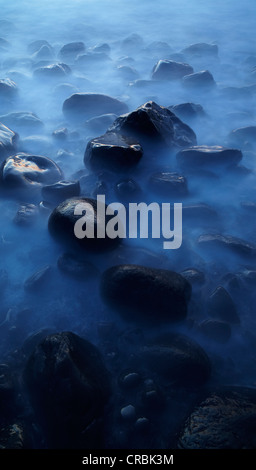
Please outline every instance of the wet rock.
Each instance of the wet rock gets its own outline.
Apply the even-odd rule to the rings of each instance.
[[[181,104],[170,106],[167,108],[171,111],[181,119],[187,120],[186,119],[192,120],[198,117],[204,117],[205,113],[203,108],[200,104],[190,103],[181,103]]]
[[[79,181],[71,181],[61,180],[54,184],[48,185],[42,187],[42,197],[47,201],[54,203],[59,203],[69,198],[75,197],[80,195],[80,185]]]
[[[24,289],[31,292],[36,292],[44,287],[46,283],[49,279],[49,276],[51,272],[51,266],[47,265],[35,273],[26,280],[24,284]]]
[[[132,405],[128,405],[124,407],[123,407],[120,412],[123,419],[127,421],[130,421],[135,419],[136,413],[135,407]]]
[[[172,60],[159,60],[155,66],[154,66],[152,74],[152,79],[157,80],[175,80],[180,79],[186,75],[193,74],[194,70],[193,69],[189,64],[178,62],[176,62]]]
[[[188,55],[195,57],[202,57],[206,56],[213,57],[217,57],[218,55],[218,46],[214,44],[201,43],[197,43],[189,46],[182,50],[182,53]]]
[[[230,133],[228,137],[230,142],[235,143],[238,145],[245,145],[249,143],[253,146],[255,146],[256,144],[256,126],[245,126],[247,127],[242,127],[234,130]]]
[[[103,273],[101,281],[101,294],[102,298],[109,306],[114,308],[121,316],[130,321],[158,324],[165,322],[169,323],[182,321],[186,317],[187,307],[191,292],[191,285],[180,275],[171,271],[151,268],[135,265],[119,265],[108,269]]]
[[[60,58],[64,60],[67,59],[74,59],[78,54],[82,54],[85,50],[86,49],[84,43],[82,42],[70,42],[72,43],[65,44],[60,50],[59,54]]]
[[[59,128],[54,131],[53,130],[52,137],[57,141],[63,141],[67,140],[68,136],[69,133],[67,128],[63,127],[61,128]]]
[[[223,321],[212,319],[207,319],[209,320],[205,320],[199,324],[199,330],[208,338],[212,340],[217,343],[223,344],[227,343],[231,336],[231,328],[229,324],[229,323]]]
[[[129,66],[125,65],[120,65],[117,67],[117,71],[120,76],[121,77],[125,80],[134,80],[138,79],[139,75],[137,71],[133,68]]]
[[[45,40],[38,40],[34,41],[28,45],[28,52],[31,54],[33,54],[39,51],[42,46],[46,46],[51,47],[49,43]]]
[[[198,238],[198,242],[201,248],[207,248],[207,250],[217,248],[223,249],[227,249],[232,252],[238,255],[243,256],[256,256],[256,245],[243,240],[239,238],[228,235],[214,234],[203,234]]]
[[[135,33],[134,33],[130,35],[123,40],[121,46],[123,51],[127,54],[131,53],[135,53],[137,52],[143,47],[144,43],[144,42],[141,36]]]
[[[139,374],[135,372],[128,372],[130,373],[123,374],[119,380],[119,383],[122,388],[128,389],[132,389],[138,386],[141,381],[141,378]]]
[[[37,156],[21,153],[7,158],[2,164],[0,170],[0,178],[1,184],[4,188],[12,193],[17,190],[23,192],[25,196],[29,197],[31,195],[42,188],[45,184],[50,184],[60,180],[63,176],[59,167],[49,158],[42,156]]]
[[[0,158],[2,159],[9,155],[10,155],[16,151],[16,147],[18,139],[18,135],[0,122]]]
[[[91,131],[96,132],[103,133],[108,127],[112,125],[115,120],[118,116],[115,114],[110,114],[112,113],[108,114],[104,114],[90,119],[85,122],[85,126],[91,130]]]
[[[242,159],[243,156],[241,151],[236,149],[221,147],[223,146],[211,146],[203,145],[201,146],[195,146],[184,149],[178,152],[176,156],[178,164],[182,167],[186,167],[188,168],[200,166],[215,167],[228,167],[233,165],[237,165]]]
[[[97,65],[104,63],[106,64],[107,63],[111,61],[110,57],[104,52],[88,52],[88,53],[80,55],[79,54],[75,60],[75,65],[78,67],[87,67]]]
[[[188,190],[187,179],[183,176],[177,173],[165,172],[159,172],[154,174],[150,176],[149,184],[150,188],[155,192],[161,195],[173,197],[183,197],[188,195]]]
[[[132,179],[123,179],[119,181],[118,181],[115,187],[116,194],[123,200],[129,201],[129,202],[133,201],[137,201],[140,194],[141,194],[141,190],[140,187],[137,182]]]
[[[196,136],[191,128],[185,124],[169,110],[151,101],[149,101],[132,112],[118,118],[109,129],[109,131],[116,132],[120,132],[121,134],[131,136],[138,139],[141,144],[146,146],[159,145],[178,148],[184,147],[196,144]]]
[[[31,402],[35,410],[38,419],[44,429],[48,448],[86,448],[93,444],[88,439],[90,432],[94,433],[94,423],[101,417],[110,392],[109,377],[101,358],[100,354],[96,347],[88,341],[70,332],[63,332],[48,336],[37,346],[27,362],[24,373],[24,380],[29,392]],[[102,445],[99,435],[94,435],[95,439],[94,444],[95,448]]]
[[[0,96],[3,101],[11,101],[17,97],[18,92],[18,88],[15,82],[8,78],[4,79],[0,79]]]
[[[42,121],[40,120],[36,114],[28,112],[12,112],[14,113],[10,113],[0,116],[0,122],[1,122],[7,126],[10,126],[16,128],[14,129],[20,130],[29,129],[29,131],[34,130],[41,129],[44,125]]]
[[[67,64],[61,63],[57,63],[59,64],[52,64],[41,67],[38,68],[34,70],[34,76],[43,79],[53,79],[64,78],[71,73],[71,70]]]
[[[240,321],[237,311],[236,307],[230,295],[226,290],[226,289],[220,286],[212,293],[207,302],[207,312],[210,317],[223,321],[233,324],[237,324],[241,322]]]
[[[104,43],[100,44],[98,44],[93,47],[92,46],[92,51],[99,53],[104,53],[109,54],[111,51],[111,49],[109,45],[110,44]]]
[[[14,223],[21,226],[30,226],[35,220],[38,214],[38,208],[36,205],[27,203],[25,204],[21,204],[19,209],[16,214],[14,218]]]
[[[211,73],[207,70],[204,70],[199,72],[190,74],[183,77],[182,80],[183,85],[189,88],[197,88],[201,91],[206,89],[208,90],[215,87],[216,83]]]
[[[88,280],[93,278],[98,275],[98,271],[96,267],[92,263],[85,259],[81,256],[76,256],[69,253],[65,253],[58,258],[58,267],[62,272],[71,277],[81,281]]]
[[[93,199],[80,197],[68,199],[54,209],[50,216],[48,224],[48,228],[51,234],[56,240],[74,247],[79,247],[90,251],[99,252],[115,248],[120,243],[121,239],[118,235],[116,238],[110,238],[106,232],[106,227],[112,216],[105,216],[106,208],[105,204],[97,201]],[[89,212],[90,218],[87,213],[86,228],[88,238],[85,233],[83,238],[77,238],[74,232],[74,228],[77,221],[84,215],[85,211]],[[79,211],[79,215],[74,214],[75,209],[79,204],[83,212]],[[105,235],[104,238],[96,237],[99,230]],[[81,221],[85,223],[85,219]]]
[[[54,52],[51,46],[46,45],[42,45],[40,49],[33,55],[34,61],[47,60],[51,61],[54,55]]]
[[[135,166],[139,161],[143,154],[143,150],[139,142],[131,138],[112,132],[107,132],[107,133],[99,137],[93,139],[88,143],[85,151],[84,160],[85,165],[94,170],[108,169],[115,171],[124,171]]]
[[[194,285],[201,285],[205,283],[205,277],[204,273],[194,268],[189,268],[187,269],[186,269],[179,273],[191,284]]]
[[[127,105],[118,100],[107,95],[102,94],[88,93],[76,93],[64,101],[63,107],[63,111],[67,116],[71,116],[76,117],[80,119],[87,119],[98,116],[102,114],[115,114],[119,115],[128,111]]]
[[[148,367],[165,379],[170,382],[193,388],[202,385],[207,382],[210,377],[211,369],[210,361],[207,355],[201,346],[193,340],[184,335],[173,333],[166,333],[142,347],[140,352],[142,357],[146,363]]]
[[[226,387],[211,394],[197,406],[187,420],[182,431],[181,431],[178,443],[178,448],[183,449],[255,449],[256,444],[255,439],[256,399],[255,390],[244,387]]]

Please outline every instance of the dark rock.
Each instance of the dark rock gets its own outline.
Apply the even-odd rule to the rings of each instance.
[[[182,50],[183,55],[184,54],[189,55],[196,57],[205,57],[203,56],[217,57],[218,55],[218,46],[214,44],[201,43],[197,43],[189,46]]]
[[[9,100],[7,101],[12,100],[16,98],[18,93],[18,88],[15,82],[8,78],[4,79],[0,79],[0,95],[2,100],[4,101]]]
[[[25,290],[33,292],[36,292],[44,287],[45,283],[49,280],[49,275],[51,272],[51,266],[47,265],[35,273],[31,276],[25,281],[24,286]]]
[[[49,218],[48,227],[51,234],[55,239],[67,244],[70,246],[79,247],[90,251],[103,251],[115,248],[120,242],[121,238],[117,237],[112,239],[105,232],[107,224],[112,217],[113,216],[105,216],[106,206],[102,203],[98,201],[98,207],[102,209],[98,213],[97,201],[93,199],[80,197],[82,198],[72,198],[65,201],[55,208]],[[75,223],[82,218],[82,216],[86,212],[94,212],[94,217],[87,218],[86,225],[87,234],[91,235],[90,231],[94,237],[92,238],[86,236],[81,239],[77,238],[74,232]],[[82,204],[84,208],[81,215],[75,215],[74,213],[75,209],[78,204]],[[96,237],[99,229],[106,234],[104,238]]]
[[[226,322],[233,324],[237,324],[241,322],[240,321],[235,305],[229,293],[221,285],[212,293],[207,302],[207,312],[210,317]]]
[[[29,196],[40,189],[46,184],[51,184],[61,179],[63,175],[60,169],[53,161],[46,157],[30,155],[22,153],[7,158],[0,167],[0,175],[1,185],[7,190],[12,192],[17,189],[23,191],[25,196]]]
[[[93,344],[70,332],[63,332],[48,336],[37,346],[28,360],[24,373],[24,379],[30,395],[31,402],[35,410],[37,417],[45,432],[48,448],[88,448],[93,444],[86,440],[94,428],[93,423],[101,417],[110,392],[109,377],[98,350]],[[102,445],[99,435],[93,436],[98,440],[93,443],[95,448]]]
[[[178,62],[176,62],[172,60],[159,60],[155,66],[154,66],[152,74],[152,79],[157,80],[175,80],[180,79],[186,75],[193,74],[194,70],[193,69],[189,64]]]
[[[216,83],[211,73],[207,70],[204,70],[199,72],[190,74],[183,77],[182,80],[183,85],[190,88],[199,88],[200,90],[201,91],[206,89],[208,90],[216,86]]]
[[[71,115],[75,116],[80,119],[87,119],[98,116],[102,114],[106,114],[111,113],[119,115],[128,111],[127,105],[118,100],[107,95],[102,94],[88,93],[76,93],[64,101],[63,108],[63,112],[67,115]]]
[[[85,50],[86,49],[84,43],[82,42],[70,42],[72,43],[65,44],[60,50],[59,54],[60,58],[64,60],[67,59],[74,59],[78,54],[82,54]]]
[[[128,372],[126,373],[122,373],[120,378],[119,379],[119,384],[122,388],[127,389],[133,389],[137,387],[140,384],[141,380],[141,376],[136,372]]]
[[[203,385],[209,379],[211,371],[211,365],[208,357],[202,347],[193,340],[184,335],[173,333],[166,333],[150,342],[140,350],[141,357],[145,360],[148,367],[169,382],[180,384],[191,388]]]
[[[103,115],[95,117],[90,119],[85,122],[85,126],[91,130],[91,131],[96,132],[103,133],[108,127],[112,125],[115,120],[118,116],[115,114],[103,114]]]
[[[0,116],[0,122],[1,122],[7,126],[9,126],[13,127],[18,130],[22,130],[27,128],[30,131],[34,129],[39,129],[43,127],[44,125],[42,121],[40,120],[36,114],[28,112],[12,112],[14,113],[9,113],[5,115]]]
[[[204,145],[200,146],[195,146],[184,149],[178,152],[176,157],[179,165],[183,167],[207,166],[210,167],[228,167],[232,165],[237,165],[241,160],[243,156],[241,150],[227,148],[220,146],[211,146]]]
[[[59,64],[52,64],[41,67],[38,68],[34,70],[34,76],[43,79],[52,79],[65,78],[67,75],[71,73],[71,69],[67,65],[62,63],[57,63]]]
[[[155,323],[159,324],[163,322],[177,322],[182,320],[186,317],[187,309],[187,303],[190,297],[191,287],[189,283],[180,275],[172,271],[157,269],[134,265],[119,265],[111,268],[105,271],[102,276],[101,283],[101,295],[104,301],[119,312],[119,314],[128,320],[147,323]]]
[[[126,54],[139,52],[139,50],[143,47],[144,43],[144,42],[141,36],[135,33],[134,33],[130,35],[123,40],[121,45],[122,49]]]
[[[7,156],[10,155],[15,152],[18,138],[18,135],[0,122],[0,156],[1,160]]]
[[[255,390],[243,387],[227,387],[212,393],[197,406],[187,420],[182,431],[181,431],[178,443],[178,448],[185,449],[255,449],[255,435],[256,405],[256,395]]]
[[[158,105],[154,102],[150,101],[141,106],[134,111],[118,118],[109,129],[109,131],[116,132],[120,132],[121,134],[131,136],[138,139],[143,146],[161,145],[164,146],[180,148],[196,144],[196,136],[191,128],[185,124],[168,109]]]
[[[69,276],[81,281],[88,280],[93,278],[98,275],[98,271],[96,267],[90,262],[80,256],[78,257],[72,254],[65,253],[58,258],[58,268],[63,272]]]
[[[137,182],[131,179],[123,179],[116,183],[115,189],[116,193],[121,199],[126,200],[130,202],[134,200],[135,202],[139,196],[141,192],[140,186],[139,186]]]
[[[202,106],[200,104],[190,103],[184,103],[176,105],[172,106],[167,107],[171,111],[181,119],[193,119],[199,117],[204,117],[205,113]]]
[[[69,198],[75,197],[80,195],[80,185],[79,181],[69,181],[63,180],[50,185],[42,186],[42,195],[45,200],[54,203],[59,203]]]
[[[179,273],[191,284],[194,285],[201,285],[205,283],[205,277],[204,273],[194,268],[189,268],[187,269],[186,269]]]
[[[214,234],[203,234],[198,238],[198,242],[202,248],[204,247],[208,249],[212,249],[216,248],[227,249],[232,252],[238,255],[245,256],[256,256],[256,245],[250,243],[239,238],[228,235]]]
[[[208,338],[212,340],[217,343],[223,344],[227,343],[231,336],[231,328],[229,324],[229,323],[223,321],[212,319],[207,319],[209,320],[205,320],[199,324],[199,330]]]
[[[94,170],[103,169],[107,169],[115,171],[124,171],[135,166],[139,161],[143,154],[142,146],[134,139],[112,132],[107,132],[107,133],[99,137],[93,139],[88,143],[85,151],[84,160],[85,165]]]
[[[234,143],[238,145],[244,145],[248,143],[254,146],[256,145],[256,126],[245,126],[247,127],[242,127],[234,130],[230,133],[228,137],[230,142]]]
[[[16,214],[14,218],[14,223],[21,226],[30,226],[35,220],[38,214],[38,208],[36,205],[27,203],[25,204],[21,204],[19,209]]]
[[[39,51],[42,46],[46,46],[51,47],[49,43],[45,40],[38,40],[34,41],[28,45],[28,52],[31,54],[33,54]]]
[[[159,172],[151,175],[149,182],[150,187],[153,191],[158,193],[158,194],[170,197],[183,197],[188,195],[187,179],[183,176],[176,173],[166,172]]]

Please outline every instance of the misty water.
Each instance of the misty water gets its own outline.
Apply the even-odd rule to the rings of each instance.
[[[4,185],[1,168],[0,213],[0,370],[0,448],[72,448],[77,446],[62,426],[60,417],[74,415],[73,423],[79,448],[122,448],[233,447],[255,447],[252,427],[245,425],[247,444],[242,439],[213,442],[185,440],[185,423],[196,405],[215,390],[239,390],[237,417],[243,414],[242,407],[245,391],[252,388],[249,404],[253,420],[256,413],[254,390],[256,383],[256,343],[255,296],[256,274],[255,190],[256,186],[256,54],[254,41],[256,8],[252,1],[173,0],[147,1],[95,0],[11,1],[7,3],[0,0],[0,80],[8,79],[16,83],[15,92],[0,89],[0,122],[17,134],[14,148],[1,153],[1,165],[10,155],[27,154],[48,157],[62,170],[57,180],[80,181],[80,196],[95,198],[97,194],[105,194],[107,202],[183,203],[183,243],[178,250],[163,250],[163,239],[124,239],[114,250],[97,253],[68,246],[52,237],[48,229],[48,218],[56,205],[31,183],[24,188]],[[176,157],[178,149],[146,148],[138,165],[119,173],[105,168],[94,171],[84,165],[84,152],[89,141],[104,134],[119,115],[110,109],[105,120],[89,121],[98,114],[74,116],[63,113],[63,104],[73,93],[89,93],[107,94],[125,104],[129,113],[150,100],[165,108],[185,103],[194,103],[201,106],[192,114],[177,111],[177,116],[195,132],[198,146],[221,146],[241,151],[243,157],[237,164],[181,165]],[[91,405],[92,416],[76,426],[77,404],[72,402],[72,387],[76,387],[77,377],[66,378],[71,390],[71,401],[64,401],[57,411],[45,402],[40,409],[39,385],[32,386],[27,364],[37,345],[49,334],[71,332],[97,346],[104,367],[108,372],[107,400],[99,395]],[[192,288],[186,318],[174,323],[136,320],[136,315],[123,315],[119,308],[113,308],[103,299],[100,290],[102,272],[113,266],[126,264],[137,265],[181,273],[185,271]],[[199,345],[211,366],[207,378],[198,380],[197,369],[186,381],[171,367],[168,376],[168,352],[147,349],[154,339],[165,333],[184,335]],[[188,86],[184,80],[152,80],[152,70],[160,59],[189,64],[196,73],[208,69],[215,82],[209,85]],[[150,178],[157,172],[174,172],[186,178],[188,191],[171,195],[155,190]],[[90,263],[86,278],[69,275],[59,267],[58,260],[65,252]],[[123,179],[132,179],[140,190],[131,197],[121,198],[115,186]],[[225,300],[213,310],[211,296],[219,286],[225,289]],[[54,387],[37,357],[33,364],[33,375],[42,373],[41,381],[49,381],[49,388]],[[73,42],[83,43],[80,51],[67,54],[59,53],[64,45]],[[21,222],[17,214],[21,205],[32,204],[30,215]],[[48,266],[45,275],[31,287],[26,280]],[[44,73],[39,69],[54,64],[65,64],[58,73]],[[213,54],[210,49],[188,50],[189,45],[202,43],[215,46]],[[187,374],[189,366],[189,345],[186,365],[176,361],[181,374]],[[54,440],[50,428],[59,418],[59,439]],[[99,388],[104,390],[103,375],[95,362],[94,374],[101,375]],[[211,435],[211,422],[206,413],[205,429]],[[225,422],[214,430],[218,436],[226,426]],[[231,131],[245,127],[252,129],[237,134]],[[214,240],[210,242],[201,236],[210,234]],[[55,392],[65,397],[67,389]],[[26,117],[12,113],[34,113]],[[208,319],[218,320],[207,326]]]

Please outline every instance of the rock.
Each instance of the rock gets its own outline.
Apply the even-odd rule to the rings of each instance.
[[[52,132],[52,137],[57,141],[63,141],[67,140],[69,132],[67,128],[63,127],[57,129]]]
[[[0,291],[2,295],[3,291],[7,285],[8,283],[8,272],[4,269],[0,269]]]
[[[179,273],[191,284],[194,285],[201,285],[205,283],[205,277],[204,273],[194,268],[189,268],[187,269],[186,269]]]
[[[42,79],[53,79],[64,78],[69,74],[71,73],[71,69],[66,64],[62,63],[57,63],[59,64],[52,64],[43,66],[38,68],[34,70],[34,76],[39,78]]]
[[[159,60],[153,69],[152,76],[152,80],[176,80],[180,79],[186,75],[193,74],[194,70],[190,65],[186,63],[176,62],[172,60]]]
[[[180,150],[176,156],[178,164],[182,167],[192,168],[197,166],[218,167],[228,167],[233,165],[237,165],[242,159],[243,156],[241,151],[236,149],[221,147],[223,146],[211,146],[203,145],[201,146],[195,146]]]
[[[232,252],[238,255],[243,256],[248,256],[252,257],[256,256],[256,245],[243,240],[239,238],[228,235],[216,234],[203,234],[198,238],[198,242],[200,247],[210,249],[219,248],[223,249],[227,249]]]
[[[45,40],[38,40],[34,41],[28,45],[28,52],[31,54],[33,54],[39,51],[42,46],[46,46],[51,47],[49,43]]]
[[[112,132],[107,132],[107,133],[99,137],[92,139],[87,145],[84,157],[84,162],[86,166],[94,170],[108,169],[114,171],[124,171],[135,166],[139,161],[143,154],[143,150],[139,142],[131,138]]]
[[[16,151],[16,147],[18,139],[18,135],[0,122],[0,159],[6,158],[6,156],[10,155]]]
[[[6,364],[0,364],[0,406],[1,414],[6,416],[10,411],[10,407],[11,403],[13,406],[13,400],[15,396],[14,379],[11,372],[10,367]]]
[[[93,199],[80,197],[68,199],[56,207],[51,214],[49,219],[48,226],[50,233],[56,240],[74,247],[79,247],[91,251],[98,252],[113,249],[120,243],[121,238],[118,236],[115,238],[111,238],[105,233],[106,227],[109,221],[113,216],[105,216],[106,207],[103,203],[99,202],[97,207],[97,201]],[[79,239],[74,232],[74,228],[77,221],[81,219],[86,209],[89,214],[86,222],[86,231],[89,236]],[[83,211],[81,215],[75,215],[74,213],[75,209],[79,204],[83,206]],[[98,229],[105,234],[104,238],[97,237]],[[93,211],[93,217],[91,214]]]
[[[111,61],[110,57],[104,52],[88,52],[88,53],[80,55],[79,54],[75,60],[75,65],[80,68],[83,67],[93,67],[93,65],[98,65],[103,63],[106,64],[106,63]]]
[[[160,195],[171,197],[183,197],[188,195],[187,179],[183,176],[176,173],[166,172],[160,172],[152,174],[149,181],[149,185],[152,190]]]
[[[91,131],[96,132],[103,133],[108,127],[112,125],[115,120],[118,116],[115,114],[110,114],[112,113],[108,114],[104,114],[90,119],[85,122],[85,126],[91,130]]]
[[[123,374],[119,382],[122,388],[128,389],[132,389],[138,386],[138,385],[141,381],[141,378],[139,374],[135,372],[129,372],[131,373]]]
[[[211,73],[207,70],[204,70],[199,72],[190,74],[183,77],[182,80],[183,85],[190,88],[197,88],[201,91],[204,90],[208,90],[215,87],[216,83]]]
[[[40,120],[36,114],[28,112],[12,112],[14,113],[10,113],[0,116],[0,120],[4,125],[13,127],[18,130],[22,130],[27,129],[31,132],[31,130],[35,130],[40,129],[44,126],[43,122]]]
[[[210,360],[202,347],[193,340],[184,335],[173,333],[167,333],[157,338],[152,340],[146,345],[141,348],[140,353],[141,357],[146,363],[148,367],[169,382],[192,388],[203,385],[210,378],[211,368]]]
[[[42,187],[42,197],[47,201],[58,204],[66,199],[78,196],[80,195],[80,185],[79,181],[71,181],[61,180],[54,184],[48,185]]]
[[[132,179],[122,179],[116,183],[115,190],[117,196],[121,199],[129,202],[133,201],[137,201],[139,196],[140,196],[141,191],[140,187],[137,182]]]
[[[108,269],[103,273],[101,281],[101,295],[103,300],[111,307],[118,311],[118,313],[126,319],[132,321],[156,324],[178,322],[185,319],[187,311],[187,304],[189,300],[191,292],[191,286],[182,276],[174,272],[166,270],[150,268],[136,265],[119,265]]]
[[[213,57],[217,57],[218,55],[218,46],[214,44],[201,43],[197,43],[189,46],[182,50],[182,53],[188,55],[196,57],[202,57],[206,56]]]
[[[42,156],[37,156],[21,153],[7,158],[2,164],[0,170],[0,178],[1,184],[4,188],[12,193],[17,190],[22,191],[26,197],[28,197],[38,191],[46,184],[54,183],[62,178],[62,173],[59,167],[49,158]]]
[[[123,80],[128,80],[130,81],[138,79],[139,75],[137,71],[133,68],[129,66],[125,65],[120,65],[117,67],[117,71],[121,78],[125,79]]]
[[[213,392],[198,405],[191,414],[184,425],[179,437],[178,444],[178,449],[255,449],[255,433],[253,432],[256,415],[256,395],[254,389],[243,387],[226,387],[215,392]]]
[[[75,93],[65,100],[63,106],[63,111],[65,115],[70,116],[76,117],[80,119],[87,119],[98,116],[103,114],[107,114],[111,113],[119,115],[128,111],[127,105],[118,100],[107,95],[102,94],[88,93]]]
[[[223,321],[212,319],[207,319],[209,320],[205,320],[199,324],[199,330],[208,338],[212,340],[217,343],[223,344],[227,343],[231,336],[231,328],[229,324],[229,323]]]
[[[40,49],[33,55],[33,59],[34,57],[35,61],[46,60],[52,60],[54,56],[54,53],[52,47],[48,45],[42,45]]]
[[[90,262],[80,256],[79,257],[69,253],[65,253],[58,258],[58,267],[62,272],[71,277],[77,280],[83,281],[91,279],[98,275],[98,271],[96,267]]]
[[[207,302],[207,312],[210,317],[223,321],[233,324],[237,324],[241,322],[240,321],[235,305],[229,293],[220,285],[210,296]]]
[[[47,336],[34,350],[27,362],[24,373],[24,380],[28,390],[31,402],[35,410],[37,418],[44,430],[48,448],[86,448],[91,445],[87,439],[87,433],[93,432],[95,422],[101,417],[110,392],[109,376],[98,350],[93,344],[71,332],[63,332]],[[96,435],[94,445],[100,446],[100,434]]]
[[[79,54],[81,54],[86,51],[84,50],[86,49],[84,43],[82,42],[73,42],[66,44],[60,49],[59,54],[60,58],[64,60],[67,59],[73,59]]]
[[[183,219],[184,223],[189,222],[193,222],[194,224],[196,220],[198,224],[203,225],[207,225],[211,224],[215,227],[218,220],[218,214],[215,209],[208,205],[203,203],[193,203],[191,204],[183,204],[182,210],[183,214]]]
[[[181,119],[183,120],[190,119],[194,119],[198,117],[204,117],[205,113],[203,108],[200,104],[190,103],[184,103],[176,105],[172,106],[170,106],[167,108]]]
[[[145,432],[149,430],[150,423],[149,419],[145,417],[141,417],[136,420],[135,427],[137,431],[141,433],[141,432]]]
[[[228,137],[230,142],[234,143],[238,145],[245,145],[248,143],[254,146],[256,145],[256,126],[245,126],[247,127],[243,127],[235,129],[230,133]]]
[[[0,94],[1,100],[6,101],[11,101],[17,97],[18,92],[18,88],[15,82],[8,78],[4,79],[0,79]]]
[[[126,54],[133,53],[138,53],[141,48],[143,47],[144,43],[144,42],[141,36],[135,33],[134,33],[130,35],[123,40],[121,45],[122,49]]]
[[[191,128],[185,124],[168,109],[158,105],[154,102],[150,101],[141,106],[131,113],[118,117],[111,127],[110,125],[109,131],[114,132],[119,132],[123,135],[127,135],[138,139],[141,144],[151,148],[154,145],[160,145],[169,147],[180,148],[196,144],[196,136]]]
[[[38,214],[38,208],[36,205],[27,203],[25,204],[21,204],[19,209],[16,214],[14,218],[14,223],[21,226],[30,226],[35,220]]]
[[[145,48],[145,51],[150,54],[151,57],[160,56],[169,56],[167,55],[171,54],[172,50],[169,44],[165,42],[159,41],[155,41],[151,43]]]
[[[111,49],[109,45],[110,44],[104,43],[100,44],[98,44],[93,47],[92,46],[92,51],[99,53],[104,53],[109,54],[111,51]]]
[[[27,442],[27,438],[26,433],[24,427],[21,423],[17,422],[12,424],[7,424],[0,429],[0,449],[8,449],[12,450],[12,452],[16,449],[24,449],[29,448],[26,446]]]
[[[51,273],[51,266],[47,265],[35,273],[26,280],[24,284],[24,289],[31,292],[37,292],[37,291],[42,289],[49,278],[49,274]]]

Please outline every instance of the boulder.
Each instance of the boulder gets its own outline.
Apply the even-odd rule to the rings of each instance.
[[[3,160],[6,156],[10,155],[16,151],[16,146],[18,138],[18,135],[0,122],[0,159]]]
[[[39,78],[42,79],[53,79],[66,78],[71,72],[71,70],[68,65],[67,65],[63,63],[59,63],[57,64],[52,64],[43,66],[35,69],[34,72],[34,76]]]
[[[208,90],[215,87],[216,83],[211,73],[207,70],[203,70],[196,73],[194,73],[187,75],[182,78],[182,82],[185,87],[192,88],[197,88],[201,91],[204,90]]]
[[[171,271],[135,265],[120,265],[109,268],[105,271],[102,276],[100,289],[102,298],[108,305],[118,311],[119,314],[129,321],[158,324],[178,322],[185,319],[187,312],[187,306],[191,292],[191,285],[179,274]]]
[[[40,50],[40,49],[42,46],[46,46],[51,47],[47,40],[38,40],[34,41],[28,45],[28,52],[31,54],[33,54]]]
[[[60,58],[64,60],[67,59],[73,59],[79,54],[81,54],[86,51],[84,50],[86,49],[84,43],[82,42],[73,42],[65,44],[60,50],[59,53]]]
[[[217,57],[218,55],[218,47],[216,44],[200,43],[195,43],[187,47],[182,50],[182,53],[188,56],[197,57],[203,57],[207,56],[212,57]]]
[[[96,267],[92,263],[85,259],[80,256],[76,256],[73,254],[65,253],[58,258],[58,267],[62,272],[71,277],[77,280],[83,281],[91,279],[98,275],[98,271]]]
[[[233,324],[237,324],[241,322],[240,321],[235,304],[227,290],[221,286],[218,286],[215,290],[210,296],[207,302],[207,312],[210,317]]]
[[[108,169],[115,171],[124,171],[135,166],[140,160],[143,154],[143,150],[140,144],[135,139],[112,132],[107,132],[107,133],[88,142],[85,152],[84,159],[85,165],[94,170]]]
[[[18,92],[18,88],[15,82],[12,80],[8,78],[4,79],[0,79],[0,96],[3,101],[11,101],[17,97]]]
[[[256,126],[247,126],[235,129],[229,134],[228,138],[230,142],[235,144],[238,145],[245,145],[249,143],[250,144],[254,147],[255,147],[256,143]]]
[[[177,105],[169,106],[168,109],[181,119],[186,121],[188,119],[190,120],[195,119],[198,117],[204,117],[205,113],[203,107],[199,104],[191,103],[187,102],[189,103],[182,103]]]
[[[256,245],[239,238],[229,235],[225,235],[213,233],[214,234],[203,234],[198,238],[198,242],[201,248],[206,248],[207,250],[211,250],[215,248],[219,248],[221,249],[230,251],[240,256],[249,257],[256,257]]]
[[[176,80],[180,79],[186,75],[192,74],[194,72],[193,67],[186,63],[178,62],[171,60],[159,60],[153,69],[152,76],[152,80]]]
[[[61,180],[54,184],[48,185],[42,187],[42,196],[46,202],[47,201],[58,204],[61,202],[69,198],[75,197],[80,195],[80,185],[79,181],[71,181]]]
[[[0,122],[7,126],[10,126],[18,130],[22,130],[27,129],[31,132],[31,131],[41,129],[44,125],[42,121],[40,120],[36,114],[29,112],[12,112],[14,113],[10,113],[0,116]]]
[[[127,105],[116,99],[110,96],[102,94],[90,93],[75,93],[63,102],[63,113],[68,116],[76,117],[79,119],[87,119],[98,116],[102,114],[108,114],[110,113],[119,115],[128,111]]]
[[[167,172],[159,172],[152,174],[149,180],[149,186],[152,190],[160,195],[171,197],[183,197],[188,195],[188,191],[187,180],[184,176],[177,174],[179,173]]]
[[[176,156],[178,164],[182,167],[191,168],[200,166],[215,167],[227,167],[231,166],[236,165],[241,161],[243,156],[241,151],[237,149],[228,148],[220,146],[212,146],[203,145],[199,146],[195,146],[186,148],[179,151]]]
[[[230,324],[224,321],[222,321],[214,319],[209,319],[205,320],[199,324],[199,331],[203,333],[206,337],[217,343],[222,344],[223,344],[227,343],[231,336],[231,328]]]

